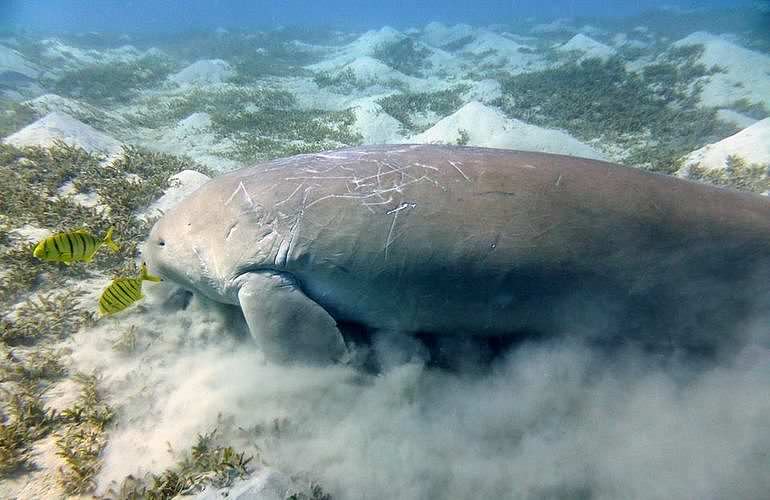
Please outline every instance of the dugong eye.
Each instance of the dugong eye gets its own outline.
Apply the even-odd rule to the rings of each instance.
[[[158,245],[162,247],[165,246],[165,241],[163,239],[159,239],[158,241]]]

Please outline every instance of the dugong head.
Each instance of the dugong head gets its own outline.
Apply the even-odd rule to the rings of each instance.
[[[243,272],[273,263],[279,242],[278,235],[259,215],[265,210],[248,196],[246,201],[237,195],[239,183],[235,185],[225,176],[210,181],[164,214],[155,224],[143,249],[143,255],[151,271],[194,292],[199,292],[216,301],[228,303],[236,303],[233,281]]]

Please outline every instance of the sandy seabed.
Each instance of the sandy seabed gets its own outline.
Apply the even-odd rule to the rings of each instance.
[[[147,297],[140,306],[77,332],[55,347],[68,349],[65,364],[73,371],[100,373],[100,388],[114,411],[95,491],[102,494],[130,474],[158,473],[174,465],[200,434],[216,428],[219,438],[253,455],[251,482],[262,486],[239,498],[281,498],[315,480],[336,499],[387,498],[594,498],[764,498],[770,489],[770,400],[766,386],[770,371],[766,317],[748,318],[735,337],[750,339],[727,359],[697,364],[685,355],[651,356],[628,347],[609,356],[568,338],[522,344],[489,366],[478,366],[468,351],[466,368],[455,373],[431,367],[420,357],[373,375],[344,365],[321,368],[276,366],[264,360],[233,311],[198,297],[182,308],[172,284],[144,285]],[[433,23],[404,32],[388,27],[361,33],[338,33],[324,43],[295,40],[281,42],[311,58],[292,75],[271,75],[244,86],[253,89],[273,88],[292,93],[298,110],[351,111],[351,131],[363,143],[454,143],[548,152],[620,161],[627,155],[621,144],[571,135],[566,127],[546,127],[508,116],[499,104],[503,91],[494,71],[512,75],[531,73],[581,60],[641,54],[623,61],[629,71],[642,71],[677,46],[703,45],[697,62],[722,70],[701,80],[700,106],[714,106],[739,132],[683,154],[681,176],[693,165],[723,169],[730,154],[757,164],[770,163],[770,118],[753,115],[734,103],[741,100],[770,109],[770,55],[733,35],[695,31],[679,39],[666,40],[650,25],[617,32],[564,20],[513,33],[503,28]],[[217,108],[192,109],[183,118],[150,126],[136,118],[192,93],[237,89],[238,64],[220,57],[201,58],[177,57],[168,48],[126,45],[105,49],[79,47],[73,38],[47,37],[37,60],[29,60],[18,38],[0,39],[0,74],[22,75],[14,86],[2,85],[5,98],[26,104],[38,118],[3,139],[14,146],[51,145],[58,139],[112,159],[125,143],[189,157],[220,173],[248,163],[235,153],[237,138],[217,130]],[[176,70],[150,88],[142,88],[127,101],[98,102],[73,95],[57,95],[55,82],[71,71],[99,63],[129,63],[157,54],[175,59]],[[2,480],[0,497],[51,498],[62,494],[56,479],[60,462],[50,438],[35,443],[33,458],[37,469]],[[443,115],[429,107],[408,114],[410,126],[383,110],[383,97],[450,90],[462,85],[456,106]],[[410,39],[427,63],[420,71],[405,73],[378,58],[378,48]],[[185,171],[164,197],[136,216],[150,216],[167,209],[208,177]],[[77,387],[67,376],[45,392],[46,404],[63,409],[76,397]],[[97,293],[110,279],[105,276],[69,285],[87,291],[82,306],[93,310]],[[16,241],[35,240],[48,234],[45,229],[26,226],[12,233]],[[117,351],[113,345],[133,326],[137,344],[131,353]],[[350,83],[350,88],[319,85],[318,74]],[[205,498],[221,498],[225,491],[208,490]]]

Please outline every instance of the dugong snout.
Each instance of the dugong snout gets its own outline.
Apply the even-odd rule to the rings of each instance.
[[[147,239],[141,249],[142,257],[152,271],[153,272],[160,275],[165,278],[171,278],[167,276],[169,269],[164,265],[164,261],[162,253],[166,244],[166,239],[162,236],[162,232],[158,230],[159,223],[156,223],[151,230]]]
[[[150,270],[165,279],[182,285],[191,290],[195,289],[194,283],[191,282],[189,271],[193,270],[194,260],[185,257],[186,243],[174,240],[175,236],[167,231],[168,219],[160,219],[153,227],[142,249],[143,258]],[[179,262],[186,262],[186,266],[180,266]],[[186,269],[188,272],[179,272]]]

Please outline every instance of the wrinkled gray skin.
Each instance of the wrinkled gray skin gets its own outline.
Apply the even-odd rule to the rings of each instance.
[[[419,333],[455,335],[617,335],[649,343],[711,346],[725,338],[733,323],[766,303],[770,241],[770,203],[764,197],[723,189],[592,160],[556,155],[468,147],[398,145],[366,147],[292,157],[262,164],[213,179],[166,214],[153,228],[146,250],[149,269],[211,299],[241,306],[251,333],[268,356],[279,361],[330,362],[344,358],[346,348],[337,325],[353,323],[393,335]]]

